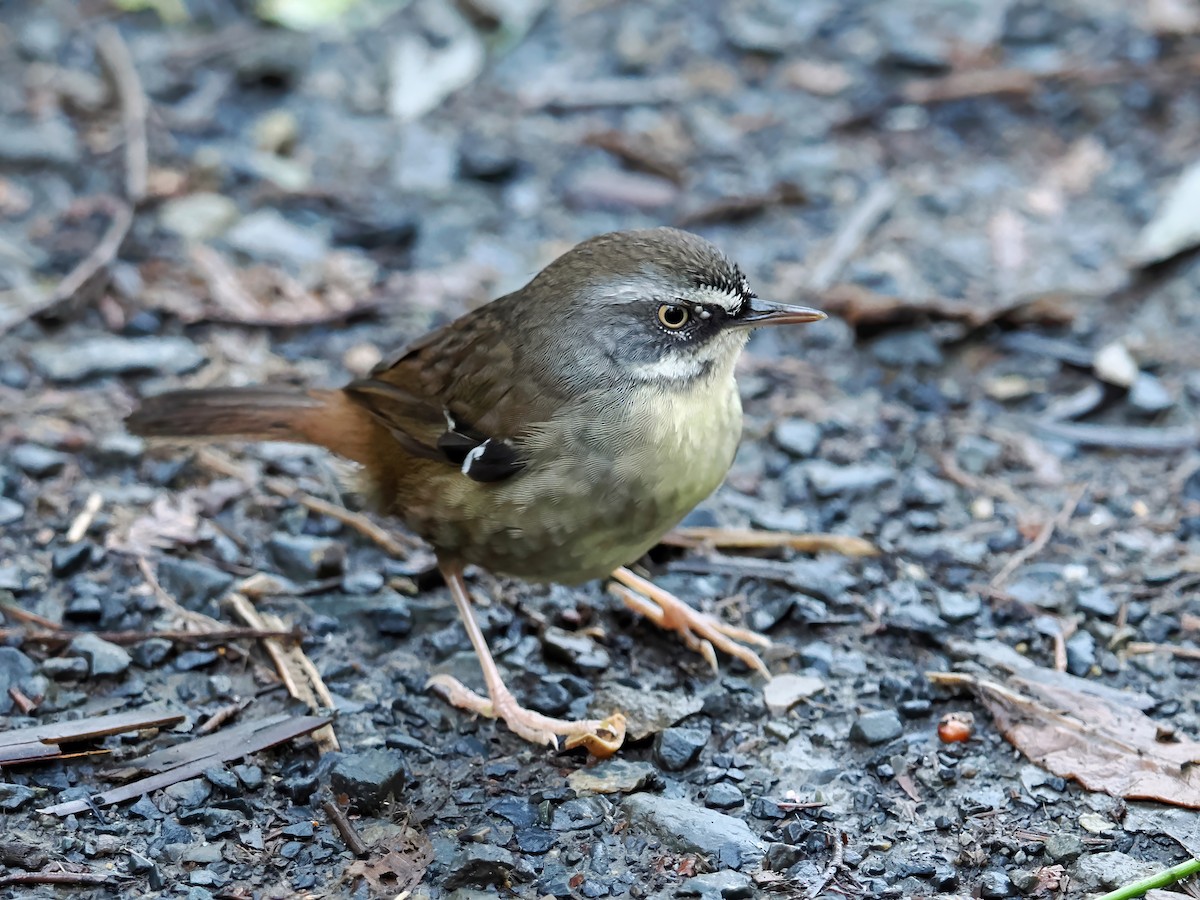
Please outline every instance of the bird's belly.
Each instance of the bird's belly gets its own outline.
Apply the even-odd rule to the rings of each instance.
[[[498,573],[536,581],[575,583],[602,577],[640,557],[722,482],[731,464],[741,432],[741,408],[735,392],[727,403],[714,402],[712,397],[692,410],[686,402],[669,417],[659,416],[657,427],[645,427],[646,417],[633,416],[641,425],[618,432],[565,435],[565,446],[540,455],[522,475],[463,495],[465,507],[422,530],[439,550]]]

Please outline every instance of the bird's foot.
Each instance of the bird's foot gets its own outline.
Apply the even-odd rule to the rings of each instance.
[[[693,608],[672,594],[625,568],[615,570],[612,577],[617,583],[610,585],[610,590],[623,600],[627,607],[651,620],[661,627],[679,633],[687,647],[705,658],[714,671],[718,670],[715,648],[743,662],[769,680],[772,676],[761,657],[747,645],[770,647],[772,642],[766,636],[754,631],[725,623],[714,617]]]
[[[508,689],[502,686],[493,690],[491,697],[485,697],[468,688],[450,675],[440,674],[430,678],[425,686],[434,690],[453,706],[469,710],[486,717],[503,720],[509,729],[525,740],[558,749],[558,736],[565,738],[564,748],[585,747],[594,757],[605,758],[612,756],[625,740],[626,718],[618,712],[603,720],[567,720],[552,718],[522,707]]]

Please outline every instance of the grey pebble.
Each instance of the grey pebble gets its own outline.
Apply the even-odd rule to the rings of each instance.
[[[738,808],[744,805],[745,798],[741,791],[734,785],[724,782],[719,782],[708,789],[705,799],[705,805],[710,808],[722,810]]]
[[[942,619],[953,624],[967,621],[974,618],[981,612],[982,604],[980,598],[976,595],[937,589],[937,598],[938,612]]]
[[[173,644],[168,640],[161,638],[150,638],[130,647],[130,654],[133,662],[141,668],[150,669],[155,668],[165,660],[173,648]]]
[[[27,474],[36,478],[44,478],[59,473],[64,467],[69,458],[67,454],[36,444],[21,444],[14,448],[9,455],[10,461]]]
[[[607,670],[611,664],[611,657],[607,650],[592,638],[586,635],[567,631],[556,626],[550,626],[543,630],[542,641],[547,655],[567,662],[581,670],[598,672]]]
[[[828,498],[836,496],[862,494],[895,480],[895,471],[891,466],[865,464],[840,466],[823,461],[814,461],[804,465],[804,474],[816,495],[821,498]]]
[[[690,727],[671,727],[663,730],[656,735],[654,743],[654,760],[661,768],[670,771],[678,771],[684,769],[696,759],[710,738],[710,732],[705,729]]]
[[[1088,631],[1081,629],[1075,632],[1066,642],[1067,662],[1067,669],[1071,674],[1081,677],[1086,676],[1096,663],[1097,646],[1095,637]]]
[[[851,729],[851,738],[858,741],[871,745],[881,744],[899,737],[903,732],[903,725],[899,715],[895,710],[879,710],[869,712],[862,715],[855,721]]]
[[[1120,605],[1110,594],[1107,590],[1101,587],[1082,590],[1076,597],[1077,608],[1093,617],[1103,618],[1107,619],[1116,616],[1119,611]]]
[[[25,124],[6,117],[4,129],[0,129],[0,162],[15,166],[51,165],[73,167],[78,164],[81,156],[81,148],[75,132],[61,116]]]
[[[253,258],[288,263],[298,268],[321,261],[327,249],[327,240],[314,230],[304,228],[291,222],[275,210],[261,209],[246,216],[225,233],[225,241],[236,250]]]
[[[128,669],[131,663],[131,656],[124,648],[104,640],[93,634],[81,634],[73,639],[69,646],[69,652],[87,659],[91,676],[102,676],[119,675]]]
[[[0,497],[0,525],[6,525],[14,523],[23,518],[26,509],[21,504],[14,500],[4,497]]]
[[[890,333],[876,340],[871,346],[871,351],[875,358],[885,365],[900,368],[906,368],[922,365],[936,367],[943,363],[944,357],[940,348],[928,330],[922,329]]]
[[[1079,858],[1083,853],[1085,848],[1081,838],[1073,834],[1057,832],[1048,836],[1044,843],[1044,851],[1047,857],[1054,863],[1069,863]]]
[[[0,811],[9,812],[14,812],[26,804],[36,796],[36,791],[26,786],[4,782],[0,782]]]
[[[517,868],[517,859],[513,853],[500,847],[489,844],[472,843],[467,845],[454,857],[446,874],[443,887],[449,890],[467,885],[482,886],[496,885],[505,886],[510,885],[512,873]]]
[[[78,680],[86,677],[89,670],[88,661],[81,657],[70,656],[66,657],[52,657],[42,662],[42,672],[48,677],[54,680]]]
[[[989,900],[998,900],[1013,896],[1014,887],[1006,872],[1002,870],[989,870],[984,873],[980,879],[979,884],[980,896]]]
[[[1174,401],[1170,393],[1160,379],[1155,376],[1145,372],[1140,372],[1137,376],[1129,390],[1128,401],[1135,410],[1146,415],[1153,415],[1166,411],[1174,405]]]
[[[68,344],[54,343],[39,343],[30,350],[30,357],[40,374],[55,382],[74,382],[98,376],[146,371],[168,374],[181,374],[194,370],[204,363],[206,356],[192,341],[181,337],[151,337],[129,338],[102,336]]]
[[[628,796],[622,805],[632,826],[647,831],[656,836],[666,845],[679,851],[700,853],[712,856],[721,868],[739,868],[759,862],[766,850],[743,820],[723,813],[705,809],[687,801],[642,793]]]
[[[822,436],[821,428],[813,423],[800,419],[785,419],[776,426],[773,434],[775,442],[784,450],[797,457],[804,458],[810,457],[814,454]]]
[[[316,580],[340,575],[344,567],[346,554],[344,545],[332,539],[307,535],[291,535],[277,532],[269,541],[267,548],[274,563],[284,575],[297,580]]]

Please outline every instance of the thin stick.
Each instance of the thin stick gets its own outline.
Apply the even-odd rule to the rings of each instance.
[[[1194,647],[1145,642],[1131,642],[1124,648],[1126,653],[1133,654],[1142,654],[1158,652],[1164,652],[1181,658],[1194,659],[1200,660],[1200,648]]]
[[[809,270],[806,286],[812,291],[824,291],[831,287],[845,266],[889,211],[896,199],[896,191],[888,181],[879,181],[874,184],[847,217],[834,235],[827,243]]]
[[[1036,538],[1022,550],[1012,556],[1002,569],[991,579],[990,586],[997,589],[1020,567],[1043,550],[1057,529],[1065,527],[1075,510],[1086,489],[1086,485],[1078,488],[1070,495],[1057,515],[1052,519],[1045,523]]]
[[[830,861],[817,884],[809,892],[807,896],[810,900],[820,895],[837,874],[843,864],[844,858],[844,849],[846,841],[846,835],[839,830],[833,834],[833,847]]]
[[[7,618],[36,625],[53,630],[58,629],[60,624],[12,604],[6,603],[0,603],[0,612]]]
[[[239,702],[234,702],[221,707],[201,725],[194,730],[197,735],[209,734],[240,714],[244,706]]]
[[[131,645],[153,638],[165,639],[173,643],[186,644],[215,644],[244,639],[271,639],[299,641],[304,635],[299,629],[284,630],[260,629],[245,627],[230,627],[212,631],[196,632],[172,630],[156,631],[85,632],[56,627],[48,630],[27,631],[20,629],[0,629],[0,640],[16,639],[18,642],[50,647],[68,644],[82,634],[91,634],[110,643],[121,645]]]
[[[189,610],[184,607],[162,587],[145,556],[139,556],[137,562],[139,570],[159,601],[161,607],[166,611],[178,617],[185,622],[194,626],[201,632],[218,632],[224,630],[224,626],[215,619],[207,615]]]
[[[98,492],[92,492],[88,496],[80,513],[73,521],[66,534],[66,541],[70,544],[78,543],[84,537],[94,521],[103,504],[103,496]]]
[[[864,539],[855,536],[823,533],[799,533],[764,531],[749,529],[710,527],[684,527],[675,529],[663,537],[660,542],[665,545],[689,548],[700,546],[731,549],[756,549],[787,548],[807,553],[834,552],[856,557],[877,556],[880,552],[874,545]]]
[[[15,686],[8,687],[8,693],[14,704],[20,711],[23,715],[27,715],[38,707],[38,703],[28,697]]]
[[[364,857],[368,854],[369,849],[343,811],[333,799],[325,799],[322,804],[322,808],[343,839],[349,850],[357,857]]]
[[[112,876],[104,873],[80,872],[35,872],[31,873],[16,873],[0,876],[0,886],[23,884],[62,884],[66,885],[105,884],[110,882]]]
[[[148,106],[147,99],[127,46],[117,29],[111,25],[99,28],[96,39],[96,50],[113,81],[120,104],[125,140],[125,193],[128,200],[135,205],[143,199],[146,193],[148,165],[148,151],[147,128]]]
[[[381,546],[389,555],[404,558],[412,548],[421,546],[418,541],[399,535],[395,535],[377,525],[366,516],[305,492],[285,481],[277,478],[267,478],[262,481],[267,489],[286,498],[294,500],[314,512],[331,517],[351,527]]]

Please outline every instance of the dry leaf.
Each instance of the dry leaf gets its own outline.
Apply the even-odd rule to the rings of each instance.
[[[109,549],[131,553],[137,556],[147,556],[159,549],[169,549],[179,545],[192,545],[200,539],[199,530],[201,523],[198,512],[198,502],[191,491],[174,497],[161,494],[155,498],[150,513],[135,519],[124,534],[116,533],[111,534],[107,543]]]
[[[433,858],[432,847],[426,837],[413,829],[407,827],[393,839],[391,848],[382,842],[371,849],[374,854],[371,858],[352,862],[345,871],[345,878],[352,880],[361,878],[366,881],[371,895],[379,897],[395,897],[417,886]]]
[[[1087,684],[1083,679],[1043,679],[1034,670],[1011,675],[1008,687],[971,675],[955,673],[927,673],[932,682],[945,686],[970,688],[988,709],[1007,740],[1033,761],[1059,777],[1075,779],[1086,788],[1131,800],[1154,800],[1177,806],[1200,809],[1200,742],[1174,736],[1152,719],[1110,693],[1104,696],[1081,688],[1072,682]]]

